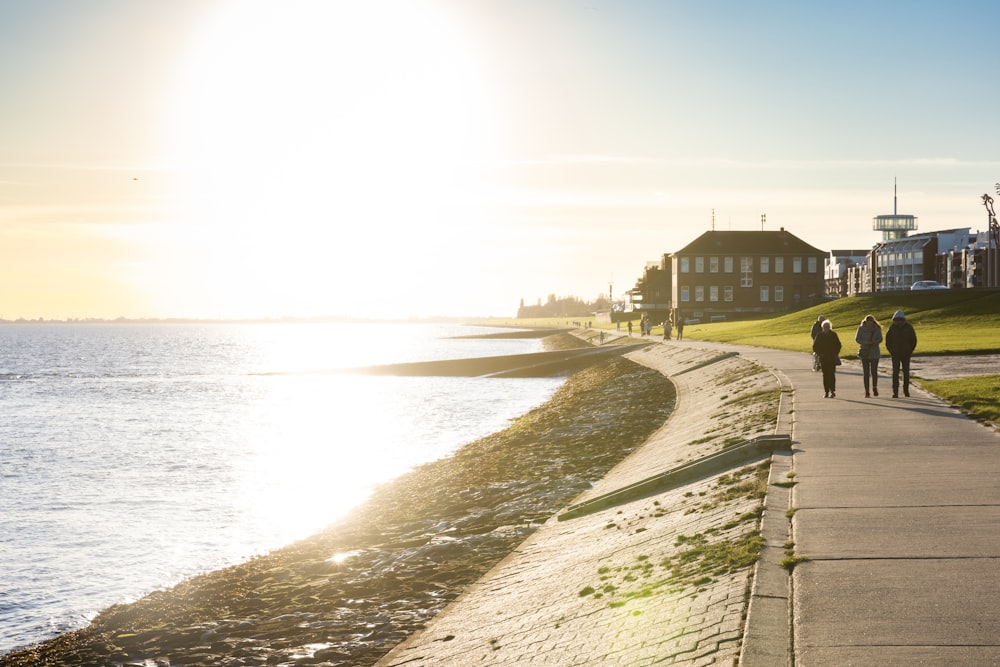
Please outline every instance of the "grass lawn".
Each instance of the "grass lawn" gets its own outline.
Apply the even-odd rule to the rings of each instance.
[[[819,314],[831,320],[844,345],[844,356],[852,356],[856,328],[867,314],[873,314],[886,331],[896,310],[902,309],[917,332],[918,340],[917,354],[924,355],[1000,353],[1000,291],[947,290],[949,291],[888,293],[841,299],[788,314],[745,321],[687,325],[684,337],[711,341],[750,345],[807,352],[811,350],[810,328]]]
[[[969,414],[981,419],[987,420],[996,424],[1000,424],[1000,375],[986,375],[964,378],[930,381],[920,381],[920,385]]]

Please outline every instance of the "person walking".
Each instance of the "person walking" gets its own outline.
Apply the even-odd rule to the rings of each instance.
[[[677,332],[677,341],[683,340],[683,333],[685,321],[683,317],[680,317],[677,322],[676,326]]]
[[[898,398],[901,370],[903,377],[903,391],[905,397],[909,397],[910,373],[910,363],[912,354],[917,344],[917,336],[913,327],[906,319],[905,315],[900,309],[894,313],[892,322],[885,335],[886,348],[891,356],[892,374],[892,398]]]
[[[669,319],[663,321],[663,337],[664,341],[670,341],[671,339],[672,325]]]
[[[821,330],[813,342],[813,350],[819,357],[822,370],[825,398],[836,398],[836,366],[841,364],[839,354],[842,346],[838,335],[832,329],[832,323],[826,318],[821,325]]]
[[[824,315],[819,315],[813,324],[811,330],[811,339],[815,342],[816,337],[822,330],[822,322],[826,319]],[[815,372],[821,370],[821,366],[819,356],[815,352],[813,355],[813,371]]]
[[[858,356],[862,363],[866,398],[870,397],[869,385],[874,396],[878,397],[878,390],[877,386],[878,378],[877,371],[880,358],[880,345],[883,339],[882,328],[876,319],[869,313],[857,328],[855,342],[859,344]]]

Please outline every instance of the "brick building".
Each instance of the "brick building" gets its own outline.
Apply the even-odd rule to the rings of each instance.
[[[824,261],[828,254],[810,245],[782,228],[778,231],[708,231],[672,256],[672,304],[686,319],[707,321],[744,316],[748,314],[780,312],[804,307],[823,301],[825,294]]]

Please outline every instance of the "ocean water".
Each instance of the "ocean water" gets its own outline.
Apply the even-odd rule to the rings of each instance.
[[[323,371],[386,363],[540,352],[539,340],[451,339],[491,329],[425,324],[230,324],[209,325],[83,324],[19,324],[0,328],[0,654],[85,625],[98,611],[203,572],[233,564],[318,532],[362,502],[376,485],[504,427],[513,418],[546,401],[563,381],[559,379],[369,377]]]

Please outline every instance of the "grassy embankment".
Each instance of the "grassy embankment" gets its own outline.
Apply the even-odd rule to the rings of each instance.
[[[865,315],[873,314],[887,330],[896,309],[902,309],[918,332],[918,355],[949,355],[1000,354],[1000,291],[948,290],[944,291],[914,292],[906,291],[840,299],[779,316],[765,315],[749,320],[686,325],[684,333],[685,338],[805,352],[811,350],[810,327],[820,314],[830,319],[844,342],[844,357],[853,357],[853,333]],[[1000,424],[1000,374],[963,378],[955,380],[921,381],[922,386],[970,414]],[[571,326],[569,317],[529,320],[492,320],[488,323],[497,326]],[[594,323],[595,328],[614,329],[615,325]],[[662,335],[662,328],[656,327],[653,335]]]

